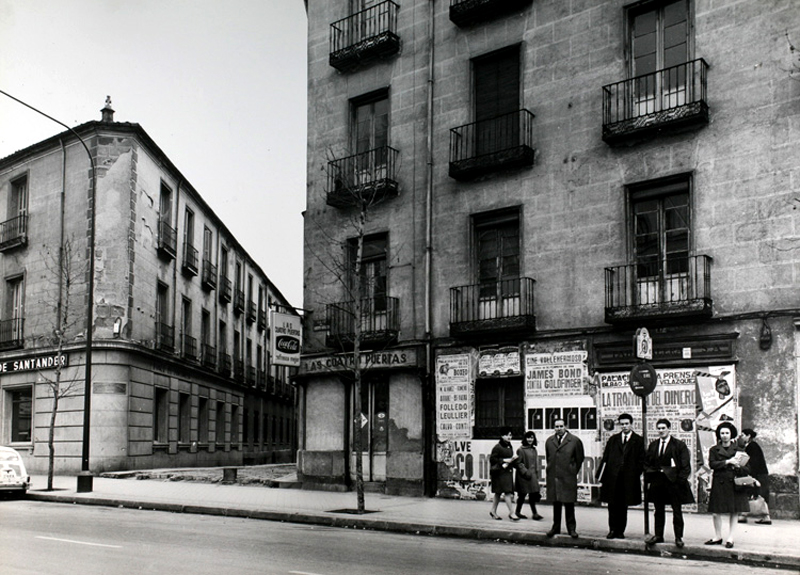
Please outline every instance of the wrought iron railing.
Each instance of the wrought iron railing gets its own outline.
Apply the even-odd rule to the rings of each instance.
[[[694,315],[709,316],[712,311],[711,282],[711,256],[699,255],[662,260],[646,260],[636,263],[605,268],[605,313],[607,322],[622,321],[644,317],[667,317]]]
[[[219,357],[219,361],[218,370],[220,374],[226,376],[230,376],[232,367],[232,358],[230,354],[224,352],[220,352]]]
[[[246,371],[246,381],[247,385],[254,386],[256,385],[256,368],[253,366],[247,366]]]
[[[239,383],[244,383],[244,364],[243,360],[234,358],[233,363],[233,376],[235,380]]]
[[[399,332],[399,299],[392,297],[362,298],[360,312],[357,320],[357,312],[353,301],[330,304],[326,306],[329,338],[342,343],[352,343],[355,339],[356,326],[359,326],[361,342],[378,340],[383,341],[396,338]]]
[[[156,349],[170,353],[174,352],[174,347],[175,343],[174,338],[174,328],[172,326],[160,321],[156,321],[156,340],[155,345]]]
[[[0,251],[12,248],[27,243],[27,238],[28,218],[27,214],[22,214],[8,220],[0,224]]]
[[[264,310],[258,310],[258,317],[257,326],[259,330],[264,330],[267,325],[267,312]]]
[[[501,169],[531,166],[534,160],[533,127],[534,114],[527,110],[523,109],[493,118],[479,121],[451,129],[450,134],[450,176],[460,180],[473,178],[485,173]]]
[[[603,137],[607,141],[647,129],[658,129],[670,124],[691,122],[708,123],[707,89],[707,77],[708,65],[702,58],[685,63],[604,86],[603,91]]]
[[[203,287],[210,290],[215,289],[217,284],[217,266],[213,264],[210,260],[204,258],[202,269],[202,278],[201,282]]]
[[[245,308],[245,295],[244,291],[239,289],[234,289],[234,302],[233,304],[234,310],[237,314],[241,314]]]
[[[183,250],[183,261],[182,265],[184,272],[193,275],[197,275],[198,271],[198,251],[190,242],[185,242]]]
[[[219,296],[221,302],[230,302],[232,297],[232,283],[230,279],[226,276],[221,274],[219,282]]]
[[[258,369],[256,375],[256,384],[259,389],[266,390],[267,380],[266,371],[264,370]]]
[[[0,349],[11,349],[23,347],[24,343],[23,329],[24,325],[24,318],[14,318],[6,320],[0,320]]]
[[[330,65],[343,72],[349,71],[378,57],[393,55],[399,50],[399,37],[397,33],[397,13],[399,6],[391,0],[387,0],[355,13],[331,24],[329,61]]]
[[[181,348],[182,352],[181,354],[183,358],[188,359],[192,361],[196,361],[197,357],[197,342],[196,338],[186,334],[182,334],[181,339]]]
[[[535,279],[524,277],[505,280],[450,288],[450,316],[451,332],[454,326],[472,325],[478,328],[483,321],[483,327],[494,326],[498,329],[504,329],[515,326],[513,321],[521,318],[525,320],[520,327],[531,327],[528,318],[535,318],[534,301],[534,289]]]
[[[164,220],[159,220],[158,225],[158,248],[159,252],[171,258],[175,258],[177,251],[177,233],[175,229],[169,225],[168,221]]]
[[[208,367],[213,369],[216,365],[217,357],[217,352],[216,347],[206,343],[201,343],[201,362],[203,366]]]
[[[369,202],[396,195],[398,191],[397,175],[396,171],[398,162],[399,152],[388,146],[382,146],[371,150],[328,162],[327,185],[327,203],[336,206],[356,205],[363,200]]]
[[[246,320],[250,323],[256,322],[257,317],[257,307],[256,303],[252,301],[247,301],[247,307]]]

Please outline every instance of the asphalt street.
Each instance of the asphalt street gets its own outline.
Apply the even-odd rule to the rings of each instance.
[[[20,500],[0,501],[0,553],[3,575],[41,574],[54,575],[79,574],[83,575],[187,573],[200,575],[244,573],[310,575],[410,574],[477,575],[512,573],[546,573],[550,575],[584,575],[596,573],[706,573],[720,568],[719,564],[670,558],[633,556],[582,549],[552,549],[490,541],[473,541],[440,537],[424,537],[380,532],[232,518],[101,507],[91,507]],[[736,566],[737,575],[783,573],[787,571]]]

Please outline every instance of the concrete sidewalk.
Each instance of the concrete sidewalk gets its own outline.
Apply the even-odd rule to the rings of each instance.
[[[513,522],[503,512],[503,521],[492,520],[488,514],[490,502],[404,497],[367,493],[365,497],[368,513],[360,516],[345,511],[356,507],[356,493],[346,493],[185,481],[118,479],[94,477],[92,493],[76,493],[77,479],[72,476],[57,476],[54,481],[54,491],[45,492],[46,476],[34,476],[29,498],[33,500],[229,516],[341,527],[351,527],[423,535],[436,535],[487,540],[500,540],[554,547],[575,547],[614,552],[636,553],[774,567],[800,571],[800,520],[773,520],[771,527],[752,523],[738,525],[734,548],[729,550],[718,546],[705,546],[702,542],[714,536],[711,515],[685,513],[685,547],[679,550],[673,542],[669,512],[667,518],[666,543],[647,548],[643,542],[643,512],[630,510],[628,531],[626,540],[607,540],[607,511],[603,508],[579,506],[576,510],[579,536],[576,540],[562,534],[550,539],[544,535],[551,525],[551,508],[547,505],[538,505],[544,520],[536,522],[529,519]]]

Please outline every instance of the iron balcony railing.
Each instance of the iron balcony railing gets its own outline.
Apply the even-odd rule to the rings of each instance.
[[[6,320],[0,320],[0,349],[13,349],[23,347],[24,343],[23,330],[24,322],[24,318],[14,318]]]
[[[329,64],[341,72],[351,71],[378,58],[391,56],[399,51],[400,41],[397,31],[397,13],[399,6],[392,0],[388,0],[362,10],[331,24],[330,31],[330,41]]]
[[[219,283],[219,295],[220,301],[224,303],[231,301],[232,293],[232,283],[230,279],[221,273]]]
[[[186,334],[182,334],[181,339],[181,354],[183,358],[193,361],[197,361],[197,342],[196,338]]]
[[[202,285],[205,289],[212,290],[216,288],[217,282],[217,266],[213,264],[210,260],[204,258],[202,268],[202,279],[201,281]]]
[[[217,352],[216,347],[206,343],[201,343],[201,362],[203,366],[214,369],[216,366],[217,356]]]
[[[603,87],[603,139],[610,144],[625,141],[635,135],[662,130],[667,126],[677,128],[708,124],[707,83],[708,65],[702,58],[652,73],[614,83]]]
[[[399,318],[399,299],[392,297],[361,298],[361,308],[357,318],[354,301],[331,304],[326,305],[327,318],[329,327],[328,334],[328,346],[352,345],[355,340],[356,325],[360,331],[360,340],[362,344],[379,343],[385,343],[395,340],[398,336],[400,327]]]
[[[190,242],[184,242],[183,259],[182,267],[184,272],[195,277],[198,272],[198,251]]]
[[[177,233],[175,228],[171,227],[166,220],[159,220],[158,225],[158,250],[163,256],[175,259],[177,251]]]
[[[247,301],[247,309],[246,320],[250,323],[256,322],[257,317],[257,307],[256,303],[252,301]]]
[[[263,331],[267,325],[267,312],[264,310],[258,310],[258,318],[257,325],[258,329]]]
[[[259,369],[256,374],[256,384],[258,388],[262,390],[266,390],[267,382],[266,371]]]
[[[244,310],[245,306],[245,295],[244,291],[239,289],[234,289],[234,300],[233,307],[234,305],[234,310],[237,314],[241,314]]]
[[[221,375],[226,376],[230,376],[232,365],[232,358],[230,354],[224,352],[220,352],[219,356],[219,360],[218,371]]]
[[[246,381],[247,385],[252,386],[256,386],[256,368],[253,366],[248,366],[246,369]]]
[[[523,9],[531,4],[533,0],[450,0],[449,16],[451,21],[459,27],[467,26],[494,19],[498,17],[516,12],[521,12]]]
[[[450,156],[449,175],[457,180],[470,180],[490,172],[532,166],[534,162],[533,133],[533,124],[534,114],[527,110],[524,109],[451,129],[450,134]]]
[[[170,353],[174,353],[174,328],[172,326],[160,321],[156,321],[156,338],[155,347],[159,350]]]
[[[0,251],[4,251],[27,243],[27,238],[28,218],[27,214],[22,214],[8,220],[0,224]]]
[[[233,359],[233,376],[235,380],[239,383],[244,383],[244,364],[243,360],[239,359]]]
[[[704,255],[643,260],[637,263],[605,268],[605,322],[612,323],[638,320],[644,317],[658,319],[683,318],[689,316],[711,317],[712,311],[711,280],[711,257]]]
[[[534,290],[535,279],[520,277],[504,280],[450,288],[450,325],[451,335],[464,335],[471,332],[492,332],[526,331],[535,329]]]
[[[363,200],[370,204],[388,197],[394,197],[398,194],[397,169],[399,152],[388,146],[382,146],[371,150],[329,162],[327,174],[327,203],[335,207],[343,207],[359,205]]]

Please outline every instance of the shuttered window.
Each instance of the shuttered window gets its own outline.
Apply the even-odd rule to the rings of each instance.
[[[475,121],[481,121],[519,110],[519,95],[520,69],[519,46],[515,46],[473,60],[475,95]]]

